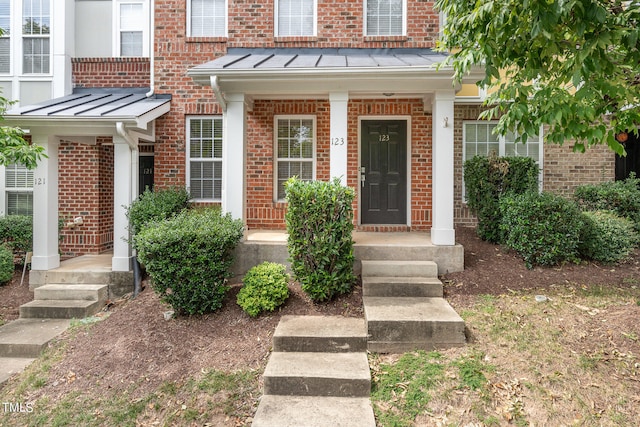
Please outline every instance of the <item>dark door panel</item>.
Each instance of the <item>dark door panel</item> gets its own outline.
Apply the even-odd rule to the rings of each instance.
[[[362,122],[361,145],[361,175],[365,176],[361,184],[361,224],[406,224],[406,181],[407,163],[406,159],[407,149],[407,122],[403,120],[368,120]]]

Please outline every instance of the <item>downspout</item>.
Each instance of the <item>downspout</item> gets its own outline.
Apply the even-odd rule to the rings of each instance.
[[[140,265],[138,261],[137,256],[134,251],[133,258],[133,264],[134,282],[133,299],[140,293],[141,289],[141,272]],[[135,142],[127,132],[125,126],[123,122],[116,122],[116,130],[117,134],[125,140],[129,146],[132,151],[137,151],[137,145]],[[132,172],[134,168],[135,156],[132,156],[131,165]]]
[[[155,0],[150,0],[150,34],[149,38],[150,62],[150,90],[146,93],[146,97],[150,97],[154,95],[155,87],[154,69],[155,65],[155,49],[154,45],[155,39]]]
[[[215,95],[216,99],[220,106],[224,113],[225,111],[226,113],[227,107],[226,101],[224,98],[221,89],[219,85],[218,77],[214,75],[213,74],[210,78],[211,86]]]

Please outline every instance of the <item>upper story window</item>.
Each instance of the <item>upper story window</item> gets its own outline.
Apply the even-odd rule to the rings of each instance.
[[[23,41],[22,45],[23,49],[23,74],[44,74],[50,72],[50,4],[49,0],[23,0],[23,14],[22,29]]]
[[[188,19],[188,35],[194,37],[226,37],[227,13],[227,0],[189,0],[187,5],[188,9],[187,13]]]
[[[276,36],[284,37],[289,36],[316,36],[316,15],[317,7],[316,0],[276,0]]]
[[[191,197],[196,200],[203,201],[220,201],[222,189],[222,154],[223,122],[221,117],[189,117],[187,121],[188,142],[187,153],[187,180]]]
[[[114,44],[115,52],[115,56],[128,57],[149,56],[149,16],[147,2],[118,0],[114,3],[116,7],[115,20],[117,27],[115,33],[116,40]]]
[[[304,181],[310,181],[314,179],[315,163],[315,116],[293,116],[291,117],[275,117],[276,133],[275,149],[276,153],[275,172],[275,201],[285,201],[285,184],[288,179],[295,176]]]
[[[365,0],[365,35],[370,36],[400,36],[405,35],[406,19],[406,0]]]
[[[11,55],[10,24],[11,21],[10,14],[11,9],[10,0],[0,0],[0,28],[2,31],[2,35],[0,35],[0,73],[10,73]]]

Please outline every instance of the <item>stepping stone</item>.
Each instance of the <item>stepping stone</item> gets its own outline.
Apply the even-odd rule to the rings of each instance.
[[[443,297],[443,286],[441,281],[437,278],[411,277],[362,277],[363,296],[388,297]]]
[[[433,277],[438,278],[438,267],[436,263],[432,261],[397,261],[375,260],[362,260],[362,277]]]
[[[280,321],[273,335],[273,352],[348,352],[367,351],[367,334],[364,319],[335,316],[283,316]]]
[[[368,360],[366,352],[347,353],[291,352],[273,352],[263,374],[265,395],[360,397],[369,397],[371,384]]]
[[[363,301],[365,316],[367,320],[369,338],[369,351],[384,353],[398,353],[420,349],[428,350],[459,346],[463,346],[466,341],[464,321],[443,298],[381,297],[364,297]]]
[[[375,427],[375,417],[369,398],[364,397],[358,398],[308,396],[288,396],[266,395],[261,398],[259,406],[253,420],[252,427],[297,427],[301,426],[310,427]]]
[[[100,301],[84,300],[35,300],[20,306],[20,318],[57,319],[86,318],[98,312],[104,306],[104,302]]]
[[[69,327],[70,321],[66,319],[18,319],[0,327],[0,357],[21,358],[35,358],[39,356],[42,351],[51,340],[63,332]]]
[[[36,359],[32,358],[14,358],[0,357],[0,384],[1,384],[8,380],[12,375],[17,374],[21,372],[31,363]]]
[[[47,284],[34,289],[34,300],[81,300],[104,301],[108,300],[108,285],[100,284]]]

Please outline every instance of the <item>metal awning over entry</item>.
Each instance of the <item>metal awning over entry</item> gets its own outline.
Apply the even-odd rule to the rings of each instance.
[[[452,82],[453,71],[450,66],[435,67],[447,60],[448,55],[428,49],[398,48],[381,49],[281,48],[229,48],[226,55],[190,69],[187,73],[197,83],[211,86],[223,93],[243,93],[256,99],[265,98],[305,96],[321,98],[332,92],[347,92],[354,96],[380,95],[381,92],[404,96],[419,96],[437,90],[454,90]],[[477,76],[469,76],[470,81],[477,81]]]

